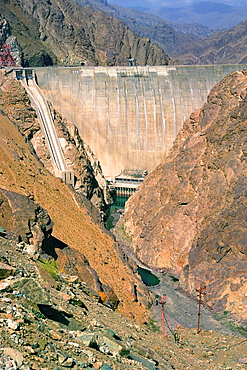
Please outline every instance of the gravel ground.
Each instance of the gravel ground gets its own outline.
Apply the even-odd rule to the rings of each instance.
[[[178,325],[190,329],[197,328],[198,322],[198,304],[196,300],[190,297],[181,291],[178,286],[178,283],[174,282],[170,276],[159,276],[161,282],[157,286],[149,287],[152,293],[157,296],[161,296],[166,295],[165,312],[166,321],[165,324],[165,330],[167,334],[171,334],[170,329],[174,331]],[[232,334],[232,331],[223,325],[217,318],[215,314],[202,305],[201,308],[200,325],[200,329],[207,331],[212,330],[224,334]],[[161,306],[158,299],[152,309],[152,318],[157,325],[157,326],[161,326]]]

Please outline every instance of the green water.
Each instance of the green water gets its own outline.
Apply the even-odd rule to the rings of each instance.
[[[116,196],[114,200],[113,206],[115,206],[115,208],[124,208],[125,206],[126,201],[129,199],[129,196]]]
[[[129,197],[127,196],[115,196],[114,201],[109,210],[107,216],[106,224],[105,225],[108,230],[111,230],[116,224],[121,214],[124,210],[125,204]],[[156,276],[150,271],[146,269],[139,267],[138,268],[138,273],[141,277],[145,285],[149,286],[153,286],[157,285],[161,282],[160,281],[157,276]],[[122,212],[120,211],[118,210],[122,210]]]
[[[105,226],[108,230],[110,230],[115,226],[117,222],[120,217],[121,213],[124,211],[125,204],[129,197],[127,196],[115,196],[114,198],[114,202],[111,206],[107,212],[107,217],[106,221]]]
[[[160,282],[160,281],[157,276],[156,276],[150,271],[146,269],[139,267],[138,268],[138,272],[142,279],[145,285],[150,286],[154,286],[159,284]]]

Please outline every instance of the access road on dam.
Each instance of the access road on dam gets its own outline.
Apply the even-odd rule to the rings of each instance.
[[[74,176],[73,172],[68,169],[57,133],[53,120],[50,109],[46,100],[41,90],[36,83],[35,79],[34,70],[30,69],[21,69],[19,70],[15,70],[16,78],[20,80],[25,89],[29,95],[32,102],[36,111],[41,127],[45,137],[48,149],[50,153],[54,168],[54,172],[55,176],[62,178],[65,183],[72,185],[74,185]]]

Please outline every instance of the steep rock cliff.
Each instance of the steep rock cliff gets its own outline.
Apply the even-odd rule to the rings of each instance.
[[[39,26],[37,22],[21,8],[19,1],[13,0],[9,0],[0,2],[0,13],[8,23],[12,37],[15,37],[17,41],[17,44],[20,56],[20,61],[16,61],[18,65],[27,66],[32,65],[38,66],[47,65],[51,65],[56,64],[57,60],[55,55],[48,45],[45,45],[43,41],[40,38]]]
[[[246,292],[247,286],[246,265],[247,261],[246,222],[246,172],[247,168],[246,153],[247,132],[246,128],[247,92],[247,69],[242,72],[234,72],[226,77],[212,89],[203,108],[191,114],[190,119],[185,122],[168,157],[147,177],[134,196],[127,202],[123,221],[125,230],[132,238],[132,248],[140,260],[150,266],[172,272],[180,276],[182,284],[193,293],[200,284],[207,285],[207,303],[217,311],[229,311],[246,318]]]
[[[51,1],[15,0],[11,0],[10,3],[0,6],[0,11],[6,18],[9,21],[12,32],[16,37],[23,52],[23,65],[30,66],[51,65],[56,64],[71,65],[128,65],[128,58],[132,57],[137,59],[138,63],[142,65],[157,65],[168,64],[168,57],[162,49],[157,45],[151,44],[150,40],[143,39],[133,33],[122,22],[107,15],[99,11],[94,10],[88,6],[84,7],[74,2],[67,0]]]
[[[240,23],[236,26],[229,29],[229,30],[218,32],[211,36],[202,40],[184,44],[173,50],[171,57],[177,58],[184,64],[233,64],[244,64],[247,60],[247,49],[246,45],[247,37],[247,20]]]
[[[106,182],[99,163],[90,149],[83,141],[80,136],[77,129],[73,124],[68,122],[56,111],[51,107],[59,138],[62,145],[64,154],[68,167],[74,171],[75,175],[75,188],[78,193],[82,193],[87,199],[89,199],[102,215],[106,209],[110,197],[107,189]],[[14,83],[13,78],[2,77],[2,83],[1,87],[2,93],[2,102],[5,106],[5,111],[21,132],[32,144],[36,154],[48,170],[53,174],[53,164],[45,141],[45,137],[41,129],[34,110],[27,94],[22,86],[18,83]]]
[[[32,245],[33,247],[31,252],[33,256],[37,256],[38,257],[42,247],[43,242],[48,238],[52,231],[53,224],[46,210],[34,203],[31,199],[24,195],[9,191],[4,189],[0,189],[0,202],[1,222],[1,226],[12,233],[11,238],[14,238],[18,242],[23,242]]]
[[[144,38],[150,39],[152,43],[156,43],[168,54],[176,47],[186,42],[190,42],[197,39],[196,37],[186,31],[178,31],[176,32],[172,25],[169,24],[156,15],[129,8],[122,7],[117,5],[111,4],[104,2],[103,3],[96,0],[72,0],[84,6],[89,6],[96,10],[99,10],[114,18],[118,19],[124,23],[133,32]]]
[[[21,64],[21,54],[20,49],[18,45],[16,37],[11,34],[11,31],[9,23],[0,13],[0,48],[3,48],[4,44],[6,44],[9,50],[10,54],[13,58],[16,64],[19,65]]]
[[[127,259],[119,249],[112,236],[98,223],[94,221],[95,217],[91,215],[89,202],[82,194],[78,195],[47,170],[39,159],[29,139],[38,128],[37,120],[28,98],[19,82],[5,75],[2,69],[0,77],[0,188],[5,190],[5,202],[0,204],[1,220],[9,220],[2,226],[9,232],[16,233],[18,242],[18,234],[26,244],[37,241],[36,246],[39,250],[42,243],[42,250],[57,259],[57,265],[62,273],[77,275],[80,281],[86,281],[91,289],[97,290],[97,294],[102,295],[101,299],[107,304],[118,306],[119,310],[127,315],[130,315],[138,321],[146,320],[145,315],[145,309],[151,302],[149,295],[139,276],[129,265]],[[17,193],[15,199],[24,199],[24,203],[30,205],[36,215],[36,210],[47,209],[47,214],[54,224],[51,236],[44,245],[42,238],[36,226],[32,228],[33,216],[24,220],[25,208],[20,203],[20,222],[14,218],[11,206],[3,206],[11,202],[6,199],[6,194],[12,194]],[[23,136],[25,130],[27,136]]]

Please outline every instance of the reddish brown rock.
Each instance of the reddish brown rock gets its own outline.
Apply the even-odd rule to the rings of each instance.
[[[26,196],[13,192],[4,189],[0,189],[0,211],[3,215],[7,226],[9,225],[13,226],[7,231],[14,233],[20,243],[22,241],[28,244],[32,244],[34,246],[34,250],[39,254],[41,250],[44,240],[49,237],[52,231],[53,223],[45,209],[36,204]]]
[[[181,63],[187,65],[200,64],[204,65],[219,64],[242,64],[246,63],[247,59],[246,41],[247,37],[247,21],[245,20],[237,25],[226,30],[218,32],[206,38],[194,41],[186,42],[177,46],[172,52],[172,58],[178,58]]]
[[[21,227],[22,235],[32,243],[32,228],[28,230],[29,225],[28,221],[29,213],[24,218],[25,208],[30,206],[25,202],[32,199],[34,203],[33,210],[38,205],[47,211],[54,223],[52,236],[47,239],[48,243],[42,243],[42,249],[45,253],[58,252],[53,254],[59,268],[63,269],[65,260],[62,255],[58,256],[60,248],[54,245],[54,239],[60,241],[62,248],[68,246],[79,252],[81,256],[85,256],[93,270],[96,271],[102,285],[106,291],[107,305],[109,300],[113,303],[120,302],[116,309],[127,316],[132,311],[133,318],[138,322],[146,321],[146,307],[143,300],[137,302],[133,300],[133,293],[129,288],[131,283],[136,280],[139,289],[140,280],[128,265],[123,254],[117,246],[114,240],[103,228],[98,222],[94,222],[97,218],[95,211],[90,215],[93,205],[82,199],[82,193],[75,197],[75,193],[57,178],[53,177],[42,164],[29,141],[38,127],[34,112],[29,103],[25,108],[26,103],[22,87],[9,77],[4,72],[0,74],[0,103],[1,107],[0,116],[0,188],[9,193],[16,193],[16,198],[23,199],[20,215]],[[11,204],[3,192],[4,203],[0,202],[1,232],[1,248],[6,241],[5,237],[15,237],[7,234],[17,225]],[[146,301],[148,305],[152,302],[152,298],[142,283],[141,291],[145,293]],[[54,279],[49,278],[44,286],[56,286]],[[77,266],[80,271],[84,270],[90,283],[90,275],[86,268]],[[22,255],[32,257],[21,249],[23,245],[19,245]],[[80,263],[82,259],[75,257],[74,261]],[[89,286],[89,295],[94,294]],[[7,260],[3,259],[3,263],[11,263]],[[28,137],[23,136],[25,130]],[[44,271],[41,276],[47,276]],[[69,271],[74,275],[76,271]],[[91,278],[92,284],[96,281]],[[66,263],[69,267],[68,258]],[[71,253],[69,258],[73,258]]]
[[[138,191],[127,204],[124,219],[125,230],[132,238],[132,248],[140,260],[150,266],[175,272],[181,275],[181,280],[185,287],[193,293],[200,283],[207,284],[207,303],[219,312],[224,310],[236,313],[242,317],[246,317],[246,300],[247,282],[246,267],[247,263],[246,212],[247,129],[247,77],[244,70],[243,73],[234,72],[213,88],[204,107],[193,113],[180,132],[168,157],[146,179]]]

